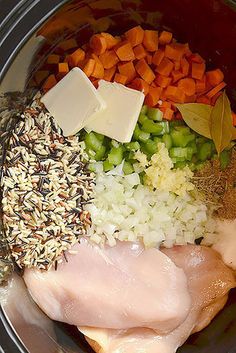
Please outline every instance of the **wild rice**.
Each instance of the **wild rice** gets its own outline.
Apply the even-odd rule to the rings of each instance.
[[[58,257],[73,246],[85,234],[90,222],[88,211],[84,211],[84,207],[91,199],[94,182],[94,177],[86,168],[86,156],[84,143],[76,136],[65,138],[51,116],[44,110],[37,96],[29,107],[24,111],[10,136],[8,148],[3,169],[2,186],[3,197],[2,201],[3,221],[7,239],[13,258],[20,268],[36,266],[41,269],[49,269],[54,262],[56,267],[59,262]]]

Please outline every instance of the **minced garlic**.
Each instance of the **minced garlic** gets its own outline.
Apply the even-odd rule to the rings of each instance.
[[[146,175],[145,180],[145,184],[149,186],[153,189],[170,192],[183,196],[186,192],[194,189],[194,184],[189,180],[192,178],[193,174],[187,165],[184,169],[173,169],[173,163],[170,157],[167,149],[163,143],[158,143],[158,151],[152,156],[150,161],[147,165],[146,169],[144,169]],[[144,164],[140,155],[139,157],[139,161],[142,161],[142,166]]]

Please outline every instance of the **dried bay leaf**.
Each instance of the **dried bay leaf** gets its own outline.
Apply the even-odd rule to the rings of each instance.
[[[190,128],[199,134],[203,136],[211,139],[210,123],[210,119],[212,110],[213,107],[209,105],[205,104],[197,103],[187,103],[185,104],[175,104],[175,105],[178,109],[182,115],[183,119]]]
[[[219,155],[229,144],[232,138],[232,115],[229,100],[224,90],[222,95],[217,99],[215,106],[213,106],[210,116],[210,130],[211,136],[214,142],[216,149]]]

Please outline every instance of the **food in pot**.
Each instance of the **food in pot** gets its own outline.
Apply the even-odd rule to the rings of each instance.
[[[41,77],[42,89],[21,115],[9,137],[2,182],[3,196],[2,209],[7,242],[14,260],[24,272],[23,277],[34,300],[51,319],[77,326],[97,352],[116,352],[174,353],[192,333],[202,330],[225,305],[230,289],[235,287],[235,223],[234,203],[229,201],[235,190],[235,156],[236,122],[226,92],[223,72],[219,69],[208,70],[205,60],[198,54],[191,51],[188,44],[178,43],[168,31],[146,30],[138,26],[117,37],[107,33],[94,34],[84,47],[76,48],[76,43],[59,54],[51,53],[46,59],[49,77],[45,77],[44,64],[35,76],[36,82]]]

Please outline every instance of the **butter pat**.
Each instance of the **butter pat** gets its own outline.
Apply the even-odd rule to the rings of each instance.
[[[83,71],[78,68],[74,68],[60,81],[49,91],[41,98],[41,101],[57,122],[63,132],[64,136],[69,136],[74,134],[86,126],[86,125],[90,120],[91,116],[95,113],[99,113],[106,108],[106,104],[96,89],[84,73]]]
[[[98,112],[91,117],[91,121],[86,126],[87,130],[96,132],[104,135],[123,143],[130,142],[145,98],[143,93],[126,87],[118,83],[112,83],[102,80],[101,79],[97,91],[107,104],[107,106],[105,110]]]

